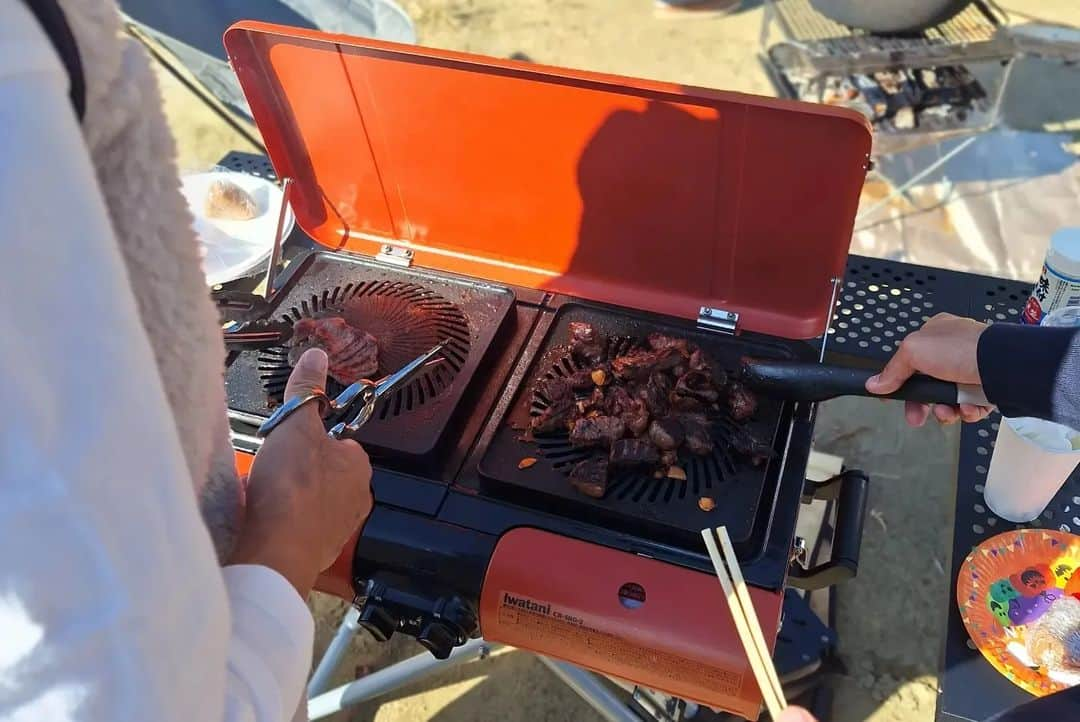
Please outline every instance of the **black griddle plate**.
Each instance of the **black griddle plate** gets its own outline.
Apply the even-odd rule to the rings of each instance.
[[[389,397],[354,438],[378,453],[421,457],[436,449],[464,392],[514,302],[514,293],[508,288],[410,269],[400,269],[340,253],[316,252],[303,259],[274,299],[271,317],[291,321],[325,312],[342,314],[351,324],[369,331],[380,341],[380,375],[389,374],[439,341],[448,341],[444,361]],[[231,362],[225,377],[230,408],[265,417],[280,401],[290,369],[284,347],[258,351],[243,351]],[[342,386],[330,380],[327,391],[333,396]]]
[[[726,526],[736,545],[743,545],[763,530],[755,528],[760,517],[766,525],[772,509],[760,509],[763,499],[771,499],[777,482],[790,411],[783,402],[761,398],[755,416],[745,423],[762,439],[772,440],[775,458],[757,467],[719,442],[723,432],[718,425],[713,437],[719,441],[713,455],[704,457],[681,456],[680,461],[687,473],[687,480],[655,479],[650,472],[622,472],[613,476],[604,499],[595,499],[577,492],[566,479],[573,462],[590,453],[570,447],[565,435],[523,441],[531,413],[535,413],[534,387],[539,379],[552,374],[565,375],[570,371],[566,350],[569,322],[587,321],[607,336],[627,336],[643,340],[651,331],[687,338],[701,347],[715,363],[733,374],[743,355],[793,359],[797,353],[780,343],[719,336],[669,318],[648,317],[611,309],[573,303],[561,307],[537,355],[516,392],[509,409],[479,465],[482,492],[549,512],[566,514],[580,520],[651,538],[684,544],[699,541],[700,528]],[[698,500],[705,495],[717,503],[712,511],[701,511]],[[527,457],[537,457],[537,463],[525,469],[517,468],[520,460]]]

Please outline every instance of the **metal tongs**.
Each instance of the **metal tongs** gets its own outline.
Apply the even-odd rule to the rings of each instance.
[[[408,383],[427,367],[442,362],[443,358],[438,358],[446,344],[444,340],[397,371],[377,381],[361,380],[350,385],[335,398],[331,399],[321,390],[291,399],[277,409],[259,426],[257,437],[264,438],[287,418],[309,402],[316,401],[320,406],[320,415],[325,419],[352,416],[351,420],[338,422],[328,430],[328,435],[335,439],[347,438],[358,431],[372,416],[380,400],[392,391]]]

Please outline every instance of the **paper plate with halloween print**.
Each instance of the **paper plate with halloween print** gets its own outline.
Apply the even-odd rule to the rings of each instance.
[[[1002,533],[984,541],[969,554],[961,567],[957,582],[957,600],[962,619],[973,642],[992,666],[1017,685],[1036,696],[1044,696],[1080,683],[1077,651],[1080,647],[1080,576],[1080,544],[1080,537],[1063,532],[1034,529],[1025,529]],[[1059,651],[1053,663],[1047,663],[1042,645],[1045,637]],[[1037,623],[1053,609],[1042,625]]]

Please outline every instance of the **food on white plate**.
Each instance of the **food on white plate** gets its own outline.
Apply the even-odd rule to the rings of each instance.
[[[234,182],[224,179],[213,180],[208,189],[204,203],[204,213],[209,218],[228,220],[249,220],[258,216],[258,207],[253,197],[246,191]]]

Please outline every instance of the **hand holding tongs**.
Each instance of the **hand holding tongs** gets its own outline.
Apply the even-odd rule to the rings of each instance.
[[[330,428],[328,435],[337,440],[353,434],[370,419],[380,399],[392,391],[410,382],[428,365],[442,361],[436,358],[446,345],[442,342],[410,362],[398,371],[375,382],[364,380],[353,383],[334,399],[330,399],[323,391],[317,391],[291,398],[275,410],[258,429],[257,436],[263,438],[301,407],[312,401],[318,401],[322,418],[348,417],[354,409],[358,409],[350,421],[340,421]]]

